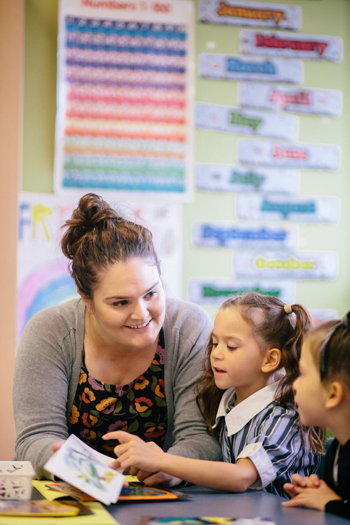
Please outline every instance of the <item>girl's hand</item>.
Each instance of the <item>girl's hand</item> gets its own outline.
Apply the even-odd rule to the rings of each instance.
[[[303,477],[298,474],[293,474],[292,479],[293,483],[288,483],[284,484],[284,490],[289,494],[291,498],[293,498],[298,495],[298,488],[305,488],[307,487],[312,488],[316,488],[320,486],[320,481],[319,477],[315,474],[313,474],[309,477]]]
[[[288,507],[292,507],[301,506],[324,511],[327,503],[334,500],[341,500],[341,497],[336,494],[323,480],[319,480],[319,486],[317,487],[308,486],[304,487],[296,486],[295,489],[297,495],[293,496],[291,500],[282,503],[283,506]]]
[[[137,472],[140,472],[140,476],[143,477],[143,480],[148,479],[151,473],[158,473],[161,469],[161,461],[164,453],[162,449],[153,442],[145,442],[137,436],[121,431],[115,431],[102,436],[103,439],[108,440],[114,439],[118,440],[120,444],[115,447],[114,451],[118,459],[114,460],[110,463],[111,468],[117,468],[121,467],[125,470],[130,470],[131,467],[137,467]]]

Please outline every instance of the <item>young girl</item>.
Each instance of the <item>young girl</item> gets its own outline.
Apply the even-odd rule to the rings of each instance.
[[[294,384],[295,396],[302,424],[307,425],[321,425],[329,428],[335,437],[326,455],[324,481],[313,475],[309,478],[302,478],[298,475],[293,476],[293,484],[286,484],[285,489],[293,499],[283,504],[287,506],[303,506],[326,511],[350,519],[350,312],[340,321],[334,321],[328,322],[311,331],[307,336],[303,345],[300,362],[300,375]]]
[[[118,439],[120,444],[114,449],[118,458],[110,466],[153,471],[161,470],[192,483],[216,489],[235,492],[242,492],[249,488],[262,489],[277,494],[283,494],[283,484],[291,479],[293,473],[312,474],[318,463],[317,451],[322,447],[314,428],[307,433],[300,427],[298,413],[294,408],[292,385],[298,374],[298,363],[303,335],[310,325],[309,313],[300,305],[285,305],[277,298],[250,293],[244,296],[227,300],[222,306],[216,318],[207,351],[207,361],[204,375],[199,384],[198,404],[206,420],[209,432],[220,434],[224,462],[211,462],[179,457],[165,453],[153,443],[145,443],[140,439],[124,432],[113,432],[106,435],[105,439]],[[278,373],[284,367],[285,375]]]

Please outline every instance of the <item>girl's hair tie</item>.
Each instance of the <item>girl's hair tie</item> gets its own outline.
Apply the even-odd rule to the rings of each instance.
[[[293,310],[292,309],[292,305],[288,304],[287,304],[285,305],[284,306],[284,310],[287,315],[291,314]]]

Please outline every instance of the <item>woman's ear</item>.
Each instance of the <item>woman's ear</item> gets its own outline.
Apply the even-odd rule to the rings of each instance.
[[[77,288],[77,292],[80,296],[88,311],[91,312],[91,300],[89,299]]]
[[[327,393],[326,408],[330,409],[338,407],[341,403],[344,397],[345,393],[344,387],[339,381],[335,381],[331,383],[330,383],[328,387],[327,388],[328,392]]]
[[[267,373],[277,370],[280,365],[282,356],[281,350],[277,348],[272,348],[267,351],[261,368],[262,372]]]

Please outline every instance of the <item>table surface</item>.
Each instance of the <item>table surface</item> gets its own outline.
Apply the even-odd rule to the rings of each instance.
[[[349,525],[349,521],[339,517],[314,510],[299,508],[285,508],[281,506],[282,498],[262,491],[253,491],[240,494],[221,492],[196,486],[191,486],[180,490],[193,497],[186,501],[175,501],[151,503],[130,503],[122,502],[105,507],[121,525],[133,525],[140,516],[194,517],[205,516],[218,516],[235,518],[242,517],[248,518],[259,517],[269,518],[278,525]]]

